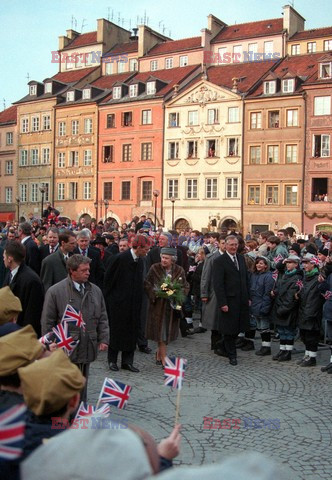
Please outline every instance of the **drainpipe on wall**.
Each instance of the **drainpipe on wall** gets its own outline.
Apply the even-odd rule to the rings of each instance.
[[[307,130],[307,95],[305,91],[303,95],[304,103],[304,154],[303,159],[302,180],[302,201],[301,222],[301,232],[304,233],[304,206],[305,184],[304,180],[305,178],[306,158],[306,154],[307,136],[306,138]]]
[[[56,147],[55,143],[56,139],[56,103],[53,107],[53,149],[52,153],[53,159],[52,174],[51,172],[52,180],[52,191],[51,202],[52,206],[54,206],[55,196],[55,173],[56,157],[55,153],[56,151]]]
[[[245,194],[244,189],[244,137],[245,115],[245,101],[244,103],[245,94],[242,94],[243,109],[242,116],[242,134],[241,161],[241,184],[240,191],[242,192],[241,199],[241,214],[240,220],[242,227],[242,232],[244,235],[244,227],[243,210]]]
[[[163,201],[164,181],[164,153],[165,133],[165,126],[166,122],[165,113],[165,103],[163,102],[163,125],[162,146],[162,161],[161,182],[161,186],[160,191],[161,189],[160,210],[160,220],[161,218],[164,225],[165,221],[163,209]]]

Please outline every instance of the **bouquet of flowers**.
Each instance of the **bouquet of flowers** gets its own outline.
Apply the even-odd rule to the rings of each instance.
[[[185,296],[183,292],[183,287],[181,283],[177,280],[172,280],[170,275],[167,275],[160,285],[155,289],[155,293],[157,298],[161,298],[166,299],[170,301],[171,308],[178,310],[182,310],[182,304],[185,300]],[[181,280],[181,277],[178,278]]]

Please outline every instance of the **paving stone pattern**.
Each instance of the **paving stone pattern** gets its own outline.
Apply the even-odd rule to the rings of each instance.
[[[320,367],[329,361],[329,351],[323,350],[318,353],[317,366],[310,368],[299,367],[294,363],[303,355],[295,354],[290,362],[280,363],[273,361],[271,357],[257,357],[254,351],[246,352],[238,351],[238,366],[230,366],[227,359],[216,355],[210,349],[210,332],[176,340],[169,347],[168,354],[186,358],[188,362],[183,389],[181,393],[180,422],[182,426],[181,454],[174,464],[191,465],[208,464],[243,451],[254,450],[268,455],[289,469],[291,480],[332,479],[331,447],[332,441],[332,412],[331,408],[332,386],[332,375],[320,372]],[[123,417],[147,430],[159,441],[169,435],[174,425],[177,392],[163,385],[163,370],[155,364],[154,354],[149,355],[136,351],[134,364],[141,370],[139,374],[121,370],[115,373],[108,370],[106,352],[100,354],[98,360],[91,365],[88,396],[90,403],[96,403],[105,375],[133,386],[130,400],[125,410],[112,409],[112,417],[117,418]],[[204,417],[212,417],[222,422],[226,419],[241,419],[239,428],[223,429],[203,429]],[[261,422],[262,428],[247,428],[245,418],[256,419],[279,419],[281,428],[273,429]],[[272,343],[273,355],[279,350],[279,343]],[[304,348],[299,340],[296,344],[297,351]],[[256,338],[256,350],[260,341]],[[155,346],[152,342],[151,346],[155,351]]]

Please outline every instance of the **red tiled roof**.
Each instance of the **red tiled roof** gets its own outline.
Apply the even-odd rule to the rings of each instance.
[[[321,37],[327,36],[331,36],[332,38],[332,27],[330,26],[331,27],[326,27],[314,29],[306,30],[299,32],[295,33],[291,38],[290,40],[291,42]]]
[[[138,52],[138,41],[131,41],[133,42],[128,42],[115,45],[112,49],[102,56],[106,57],[110,55],[125,53],[129,53]]]
[[[95,30],[94,32],[90,32],[83,34],[81,34],[74,38],[63,50],[75,48],[84,46],[97,43],[97,33]]]
[[[274,35],[283,32],[283,20],[281,17],[276,19],[272,19],[233,25],[224,27],[214,38],[210,43],[218,43],[235,40],[263,36]]]
[[[177,40],[168,41],[158,44],[150,49],[146,56],[152,56],[159,55],[168,54],[180,51],[183,51],[202,47],[201,46],[201,37],[194,37]]]
[[[126,82],[132,76],[133,76],[134,72],[128,72],[124,73],[111,75],[108,75],[100,77],[92,83],[91,84],[91,85],[99,88],[110,89],[112,88],[115,83],[120,82]]]
[[[0,113],[0,124],[12,123],[16,123],[17,117],[17,107],[15,106],[11,106]]]
[[[64,83],[71,83],[76,82],[80,80],[98,68],[100,67],[98,66],[96,67],[80,69],[64,72],[60,72],[53,76],[52,78],[53,80],[57,80]]]

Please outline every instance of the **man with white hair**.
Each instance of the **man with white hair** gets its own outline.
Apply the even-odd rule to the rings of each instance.
[[[90,265],[90,273],[89,282],[96,284],[99,288],[103,289],[103,282],[105,270],[104,266],[101,259],[100,251],[90,246],[91,234],[91,230],[85,228],[78,232],[76,238],[77,242],[77,246],[73,253],[76,254],[80,254],[91,259],[92,261]]]

